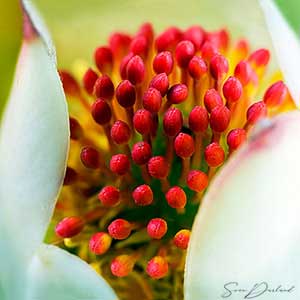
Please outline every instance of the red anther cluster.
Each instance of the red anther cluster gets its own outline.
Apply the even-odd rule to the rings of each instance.
[[[84,75],[83,80],[83,85],[87,93],[92,94],[94,89],[95,82],[97,81],[98,77],[97,73],[90,68],[89,68]]]
[[[207,71],[207,65],[204,60],[200,57],[198,56],[194,56],[189,62],[188,69],[190,76],[195,79],[200,79]]]
[[[192,156],[195,151],[195,147],[193,138],[189,135],[184,133],[179,133],[176,137],[174,143],[174,148],[177,155],[182,158],[188,158]]]
[[[169,267],[168,264],[167,260],[164,257],[160,256],[155,256],[155,257],[151,259],[148,263],[146,270],[148,275],[154,279],[159,279],[165,276],[168,272]]]
[[[160,239],[166,234],[167,230],[167,222],[164,220],[160,218],[155,218],[150,220],[147,226],[147,232],[150,237],[154,239]]]
[[[178,104],[183,102],[187,99],[188,95],[188,89],[186,85],[184,84],[174,84],[169,90],[167,94],[167,98],[170,103],[174,104]]]
[[[99,168],[100,164],[100,157],[99,153],[96,149],[87,146],[81,149],[81,153],[80,155],[81,161],[86,168],[95,169]]]
[[[145,134],[149,134],[151,132],[152,126],[152,116],[150,112],[148,110],[144,109],[141,109],[135,112],[133,119],[133,123],[135,130],[139,133],[143,135]]]
[[[237,128],[230,131],[227,136],[227,143],[231,152],[239,148],[242,143],[246,140],[247,136],[246,130],[241,128]]]
[[[210,32],[197,25],[182,30],[173,26],[156,35],[150,23],[145,23],[132,35],[116,31],[111,35],[107,45],[98,47],[94,53],[94,64],[85,71],[81,84],[68,72],[60,71],[64,89],[69,98],[70,116],[71,149],[69,162],[64,181],[65,190],[58,202],[56,216],[62,216],[62,221],[56,226],[56,233],[63,238],[70,238],[83,231],[74,241],[79,253],[86,253],[87,246],[82,243],[89,239],[89,248],[93,255],[88,255],[88,263],[94,263],[95,255],[105,255],[103,264],[98,264],[102,274],[107,274],[108,262],[113,276],[126,277],[133,269],[136,262],[136,275],[145,272],[154,279],[166,277],[169,269],[171,279],[183,272],[181,260],[189,241],[191,224],[198,206],[212,179],[229,156],[245,142],[253,125],[264,117],[278,113],[285,104],[291,105],[287,86],[280,80],[267,87],[261,86],[270,55],[268,49],[257,49],[249,55],[250,46],[244,39],[231,43],[226,29]],[[153,256],[142,271],[141,257],[149,259],[149,255]],[[63,218],[74,213],[74,208],[79,216]],[[263,99],[257,97],[265,87]],[[65,243],[66,248],[73,243],[72,239]],[[154,244],[149,249],[147,243]],[[148,287],[153,288],[153,281]],[[172,294],[165,298],[172,299]],[[84,241],[78,241],[82,236]]]
[[[239,100],[242,95],[242,91],[243,89],[242,85],[239,80],[235,77],[231,76],[226,81],[223,86],[223,92],[224,96],[228,102],[235,102]]]
[[[175,187],[170,188],[166,194],[166,199],[170,207],[178,209],[184,208],[187,202],[187,198],[185,193],[183,189],[178,186],[173,186]]]
[[[111,49],[108,47],[99,47],[95,50],[94,54],[95,64],[102,74],[109,73],[107,74],[111,73],[113,66],[113,55]]]
[[[117,86],[116,93],[116,98],[118,102],[122,107],[127,108],[131,107],[135,104],[136,98],[136,93],[135,88],[128,80],[124,80]]]
[[[196,192],[201,192],[206,189],[206,188],[208,185],[208,176],[204,172],[197,170],[192,170],[188,173],[187,180],[187,186],[192,190]]]
[[[129,141],[131,136],[131,132],[130,128],[127,123],[123,122],[125,121],[117,120],[113,125],[110,132],[112,140],[117,144],[121,145],[122,144],[127,144]]]
[[[262,48],[255,51],[249,56],[249,62],[255,64],[256,67],[259,67],[267,65],[267,62],[268,64],[270,58],[270,54],[269,50],[265,49]]]
[[[89,242],[89,248],[91,251],[92,252],[97,255],[101,255],[108,251],[109,247],[110,248],[112,238],[106,233],[104,232],[96,232],[91,238]]]
[[[160,73],[164,73],[168,75],[172,72],[174,63],[172,53],[168,51],[164,51],[157,54],[153,61],[153,67],[154,71],[158,74]]]
[[[92,116],[96,123],[100,124],[98,125],[103,125],[107,124],[111,120],[112,114],[110,106],[109,106],[105,100],[100,98],[101,99],[97,99],[93,104],[91,108],[91,112]]]
[[[262,101],[255,103],[250,106],[247,111],[247,122],[249,125],[253,125],[259,120],[262,118],[266,117],[267,113],[267,109],[266,104]]]
[[[119,175],[123,175],[127,173],[129,171],[130,167],[130,162],[128,156],[124,154],[115,154],[117,155],[113,155],[110,161],[110,168],[112,172],[117,174]]]
[[[70,117],[69,119],[70,133],[70,138],[73,140],[79,140],[82,136],[83,135],[83,131],[78,121],[74,118]]]
[[[148,171],[151,176],[158,179],[163,179],[167,177],[169,173],[170,169],[169,163],[167,161],[165,157],[161,156],[154,156],[149,160],[147,165],[148,167]]]
[[[97,98],[102,98],[111,101],[114,95],[114,85],[109,76],[108,75],[104,75],[100,77],[99,77],[94,84],[94,92]]]
[[[195,133],[204,132],[207,130],[209,123],[209,118],[207,110],[203,107],[199,106],[195,106],[190,113],[188,118],[189,128]]]
[[[219,54],[215,54],[211,59],[210,64],[210,72],[213,78],[217,80],[222,79],[227,73],[229,69],[229,67],[227,59],[223,56]]]
[[[208,89],[205,94],[204,97],[204,104],[208,112],[211,113],[211,112],[214,108],[218,106],[222,106],[223,104],[223,100],[220,94],[214,89]]]
[[[220,133],[225,131],[228,127],[230,122],[231,114],[229,109],[225,106],[217,106],[211,111],[210,118],[210,125],[213,131]]]
[[[117,277],[124,277],[128,275],[132,270],[134,266],[134,261],[132,257],[128,255],[119,255],[112,260],[110,268],[113,275]]]
[[[223,149],[218,143],[214,142],[207,146],[204,153],[207,164],[211,167],[217,167],[221,165],[224,161],[225,157],[225,154]]]
[[[134,162],[138,165],[143,165],[147,163],[151,157],[152,155],[152,150],[150,145],[149,144],[149,143],[141,141],[142,142],[137,142],[137,143],[133,145],[131,153],[132,158]]]
[[[151,87],[156,89],[160,92],[162,97],[164,97],[166,94],[168,90],[169,86],[169,80],[166,73],[160,73],[155,76],[154,76],[149,85]]]
[[[143,82],[145,75],[145,66],[143,61],[141,57],[137,55],[135,55],[129,60],[127,65],[126,68],[127,73],[127,77],[130,82],[135,85],[140,84]]]
[[[75,216],[71,217],[67,217],[58,223],[55,229],[56,234],[61,237],[64,238],[69,238],[74,236],[80,233],[84,227],[85,223],[83,219],[80,217]]]
[[[288,93],[287,87],[286,86],[282,81],[278,81],[270,86],[267,90],[264,95],[264,99],[263,99],[265,103],[268,107],[272,107],[279,106],[284,100]]]
[[[164,131],[166,135],[172,137],[177,135],[180,131],[183,125],[183,118],[182,114],[180,110],[176,108],[169,108],[164,115],[163,120],[163,125]]]
[[[153,200],[153,193],[151,187],[148,185],[144,184],[135,188],[132,194],[132,196],[136,204],[140,206],[146,206],[152,204]]]
[[[176,247],[177,247],[183,250],[185,250],[187,249],[190,237],[190,231],[186,229],[183,229],[176,233],[173,240]]]
[[[117,205],[120,201],[120,191],[116,188],[113,186],[106,186],[102,188],[98,195],[98,197],[101,202],[104,206],[113,206]]]
[[[195,53],[195,49],[194,44],[190,41],[186,40],[178,43],[175,50],[175,55],[177,63],[180,68],[187,68],[189,64],[190,60],[191,60]]]
[[[143,107],[149,111],[153,113],[158,113],[161,107],[162,101],[162,97],[160,91],[152,87],[149,87],[145,92],[143,96]]]
[[[122,240],[127,238],[130,234],[132,229],[132,225],[127,221],[123,219],[117,219],[110,223],[110,224],[108,227],[108,232],[111,237],[118,240]]]

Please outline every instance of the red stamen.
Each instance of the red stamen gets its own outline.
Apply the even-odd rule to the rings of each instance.
[[[285,98],[286,98],[288,91],[287,87],[286,86],[282,81],[277,81],[279,82],[276,82],[269,87],[265,93],[264,96],[263,100],[268,107],[273,107],[281,105]]]
[[[161,256],[155,256],[148,262],[147,266],[146,271],[149,276],[154,279],[158,279],[162,278],[166,276],[168,272],[168,264],[165,258]]]
[[[195,79],[199,80],[207,71],[207,66],[205,62],[202,58],[198,56],[194,56],[190,61],[188,67],[189,74]]]
[[[225,154],[223,149],[218,143],[214,142],[207,146],[204,153],[205,159],[207,163],[210,167],[217,167],[221,165],[224,161],[225,157]]]
[[[107,252],[110,247],[112,239],[111,238],[107,233],[103,232],[99,232],[94,234],[93,234],[89,242],[89,247],[90,251],[97,255],[101,255]]]
[[[98,78],[98,76],[96,72],[94,72],[90,67],[85,73],[83,79],[83,85],[87,93],[92,94],[93,92],[95,83]]]
[[[150,87],[145,92],[143,96],[143,104],[144,108],[153,113],[157,113],[160,109],[162,102],[162,97],[160,91],[157,90],[157,89]]]
[[[147,226],[147,232],[150,237],[154,239],[161,239],[166,233],[168,228],[167,227],[167,222],[164,220],[160,218],[155,218],[150,220]]]
[[[197,106],[195,106],[192,110],[189,115],[188,124],[189,122],[189,128],[195,133],[204,132],[207,130],[209,122],[209,118],[207,110],[203,107]]]
[[[204,60],[209,61],[216,55],[219,53],[217,47],[211,43],[209,42],[204,42],[204,43],[201,48],[201,55]]]
[[[188,174],[186,181],[187,182],[187,186],[192,190],[197,192],[201,192],[207,188],[208,184],[208,179],[207,175],[203,172],[198,170],[191,170]]]
[[[250,55],[248,61],[251,63],[256,64],[254,65],[258,67],[262,66],[266,66],[268,63],[270,58],[270,54],[269,50],[263,48],[255,51]]]
[[[109,45],[112,52],[115,58],[119,59],[123,57],[128,51],[130,43],[131,43],[131,38],[129,35],[122,33],[117,32],[117,33],[112,34],[109,39]]]
[[[178,231],[174,237],[173,241],[176,247],[181,248],[179,249],[185,250],[187,249],[190,238],[190,234],[191,234],[190,230],[185,229],[181,229],[183,230]]]
[[[111,73],[113,66],[113,55],[111,49],[108,47],[99,47],[95,50],[94,55],[95,63],[98,68],[102,74],[108,73],[109,74]]]
[[[187,198],[185,193],[183,189],[178,186],[173,186],[175,187],[170,188],[166,194],[166,199],[170,207],[177,209],[181,209],[184,208],[187,202]]]
[[[119,175],[123,175],[127,173],[129,171],[130,167],[130,162],[128,156],[124,154],[116,154],[111,157],[110,164],[110,170],[115,173]]]
[[[223,106],[223,100],[220,94],[214,89],[208,89],[205,94],[204,97],[204,104],[208,112],[211,113],[214,108],[218,106]]]
[[[144,59],[146,59],[148,55],[149,49],[149,45],[147,40],[145,36],[139,35],[140,36],[136,36],[131,42],[130,46],[130,50],[134,55],[138,55]]]
[[[114,95],[114,85],[109,76],[107,75],[103,75],[96,80],[94,87],[95,94],[97,98],[102,98],[111,101]]]
[[[111,137],[113,141],[117,144],[126,144],[129,142],[131,135],[131,131],[127,123],[126,123],[123,121],[119,120],[115,122],[111,128]]]
[[[267,115],[267,109],[266,105],[263,101],[259,101],[259,102],[253,104],[248,108],[247,113],[247,124],[252,125],[253,125],[259,120]]]
[[[127,221],[123,219],[117,219],[110,223],[110,224],[108,227],[108,231],[110,236],[115,239],[120,240],[125,239],[130,235],[132,228],[131,224]]]
[[[164,115],[163,120],[163,125],[164,131],[167,136],[172,137],[176,136],[180,131],[183,125],[183,118],[182,114],[180,110],[176,108],[169,108]]]
[[[227,73],[229,69],[228,61],[227,60],[223,55],[217,54],[213,56],[210,62],[210,72],[213,78],[217,80],[219,80],[223,78]]]
[[[223,51],[224,51],[228,48],[229,42],[229,34],[226,29],[221,29],[221,30],[214,32],[208,33],[206,36],[206,40],[214,45],[219,49]]]
[[[186,40],[178,43],[175,50],[175,56],[177,63],[180,68],[187,68],[190,61],[194,55],[195,53],[195,49],[194,44],[190,41]]]
[[[238,78],[242,85],[244,86],[248,84],[251,78],[252,69],[248,61],[243,60],[239,62],[235,68],[234,75],[237,79]]]
[[[156,89],[159,91],[160,91],[162,97],[164,97],[167,93],[169,86],[169,81],[167,76],[166,73],[162,73],[155,75],[148,86]]]
[[[184,133],[179,133],[176,137],[174,141],[174,148],[177,155],[182,158],[188,158],[192,156],[195,151],[195,147],[193,138],[189,135]]]
[[[234,151],[240,147],[243,144],[247,137],[246,131],[244,129],[238,128],[230,131],[227,136],[227,143],[229,147],[230,152]]]
[[[241,98],[243,90],[242,84],[240,82],[236,77],[230,76],[226,81],[223,86],[223,92],[224,96],[228,102],[234,102],[238,101]]]
[[[79,123],[75,118],[70,117],[69,119],[70,131],[70,138],[74,140],[78,140],[83,136],[83,132],[82,128]]]
[[[153,177],[159,179],[164,179],[168,176],[170,167],[169,164],[166,159],[162,156],[154,156],[149,160],[147,165],[149,174]]]
[[[225,106],[217,106],[211,111],[210,120],[210,125],[212,129],[213,130],[218,133],[224,132],[226,130],[229,125],[231,116],[230,110]]]
[[[113,186],[106,186],[102,188],[98,195],[98,198],[104,206],[113,207],[111,206],[116,206],[120,201],[120,191],[116,188]]]
[[[60,70],[59,73],[60,78],[63,86],[63,88],[66,94],[68,94],[72,96],[78,96],[80,93],[80,89],[79,85],[76,80],[69,72],[62,70]]]
[[[151,157],[152,153],[152,151],[151,147],[147,142],[141,141],[142,142],[137,142],[137,143],[133,145],[131,153],[132,158],[135,163],[139,165],[143,165],[147,163]]]
[[[158,53],[155,57],[153,61],[153,67],[154,71],[158,74],[161,73],[165,73],[168,75],[172,72],[174,63],[172,53],[168,51],[165,51]]]
[[[80,233],[84,227],[85,223],[83,219],[79,217],[75,216],[71,217],[67,217],[58,223],[55,229],[56,234],[61,237],[64,238],[69,238],[74,236]]]
[[[136,93],[135,88],[131,83],[129,80],[125,80],[121,82],[120,83],[116,89],[116,97],[118,102],[122,107],[127,108],[131,107],[135,104],[136,98]]]
[[[170,51],[172,52],[175,48],[177,44],[181,39],[182,37],[182,33],[178,28],[174,27],[170,27],[159,35],[157,37],[155,41],[155,45],[158,52],[166,51]]]
[[[133,123],[135,130],[139,133],[143,135],[149,134],[151,132],[152,124],[152,116],[150,112],[148,110],[144,109],[139,109],[141,110],[137,110],[133,118]]]
[[[149,185],[144,184],[135,188],[132,194],[134,200],[136,205],[142,206],[146,206],[152,204],[153,200],[153,193]]]
[[[127,77],[130,82],[135,85],[142,83],[145,77],[145,72],[146,72],[144,63],[141,57],[137,55],[135,55],[129,60],[126,68],[127,72]]]
[[[100,125],[104,125],[110,122],[112,115],[111,109],[109,105],[106,102],[106,101],[100,98],[94,102],[92,106],[91,111],[92,116],[96,123],[97,123]]]
[[[193,43],[196,50],[196,51],[200,50],[203,43],[204,42],[205,34],[204,30],[199,26],[191,26],[185,31],[183,35],[183,39],[191,41]]]
[[[131,53],[129,53],[125,56],[123,58],[120,64],[119,70],[121,78],[124,80],[127,78],[127,67],[128,63],[130,60],[134,55],[134,54],[130,52]]]
[[[174,84],[169,90],[167,94],[167,98],[170,103],[174,104],[178,104],[183,102],[187,99],[188,95],[188,89],[186,85],[184,84]]]
[[[143,24],[142,24],[139,29],[137,35],[138,36],[143,35],[147,40],[150,45],[153,41],[154,37],[154,32],[152,24],[148,22],[147,22]]]
[[[86,168],[95,169],[99,168],[100,164],[100,157],[99,153],[95,148],[89,147],[85,147],[81,149],[80,157],[83,164]]]
[[[128,275],[133,269],[135,261],[134,260],[131,256],[127,255],[123,254],[125,255],[120,255],[114,258],[111,263],[110,268],[113,275],[117,277],[124,277]]]

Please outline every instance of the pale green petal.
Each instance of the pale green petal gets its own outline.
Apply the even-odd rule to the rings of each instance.
[[[28,275],[27,290],[25,300],[31,300],[35,299],[52,300],[116,300],[117,298],[112,290],[104,280],[86,263],[77,257],[57,247],[48,245],[43,245],[38,251],[36,256],[33,259],[29,269]]]
[[[279,285],[288,288],[295,284],[295,290],[290,293],[264,294],[261,298],[265,300],[277,300],[300,299],[300,256],[300,224],[299,220],[300,202],[299,194],[300,142],[299,136],[300,128],[300,112],[294,112],[277,117],[272,121],[263,123],[261,128],[250,140],[226,165],[211,185],[206,195],[202,206],[196,217],[192,232],[187,258],[185,280],[185,300],[212,299],[222,299],[221,295],[225,292],[223,285],[229,282],[238,282],[240,288],[249,289],[256,283],[267,282],[269,286],[275,288]],[[240,293],[228,299],[242,299],[246,294]]]
[[[300,45],[299,40],[295,33],[289,26],[284,18],[274,3],[270,0],[260,0],[261,6],[265,14],[266,20],[270,33],[273,42],[278,63],[280,67],[290,91],[297,106],[300,107],[300,86],[299,81],[300,59]]]
[[[60,80],[53,60],[43,40],[34,33],[32,36],[26,37],[23,42],[15,76],[13,87],[2,120],[0,130],[0,226],[0,246],[1,270],[17,269],[21,263],[30,257],[42,241],[54,208],[56,198],[61,186],[65,170],[69,139],[68,116],[65,98]],[[0,276],[9,276],[13,272],[0,272]]]
[[[117,29],[134,33],[142,22],[152,21],[157,31],[161,30],[173,24],[182,28],[195,24],[199,24],[209,29],[217,29],[224,26],[228,28],[234,37],[246,36],[250,39],[253,47],[271,47],[271,40],[265,24],[263,15],[257,0],[229,0],[225,1],[215,0],[196,0],[176,1],[168,0],[164,1],[158,0],[131,0],[127,1],[119,0],[114,1],[96,0],[66,0],[57,2],[52,0],[34,0],[40,9],[52,33],[57,50],[59,66],[69,68],[74,59],[81,58],[91,61],[94,48],[101,43],[106,43],[109,34]]]

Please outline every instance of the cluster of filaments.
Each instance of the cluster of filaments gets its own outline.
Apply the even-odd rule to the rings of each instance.
[[[259,49],[250,53],[247,41],[241,40],[230,46],[229,36],[226,30],[207,32],[198,26],[193,26],[184,31],[174,27],[169,28],[155,37],[151,23],[142,25],[134,37],[123,33],[115,33],[111,35],[108,46],[98,47],[94,53],[95,66],[87,70],[80,85],[66,70],[60,72],[65,92],[71,99],[69,105],[80,106],[78,118],[70,117],[71,139],[70,163],[66,173],[64,189],[72,190],[71,194],[64,197],[78,199],[71,205],[74,210],[68,210],[68,200],[58,202],[56,215],[66,217],[56,225],[56,234],[65,240],[66,246],[80,234],[89,246],[89,252],[102,257],[109,252],[111,273],[119,277],[127,276],[141,257],[145,256],[145,242],[138,248],[133,237],[133,247],[118,247],[118,243],[142,231],[147,236],[146,243],[156,245],[156,253],[148,259],[144,269],[148,275],[155,279],[164,277],[179,265],[172,260],[169,250],[176,246],[183,255],[189,240],[190,228],[177,228],[177,234],[167,237],[168,222],[160,211],[156,217],[150,219],[144,214],[144,221],[130,221],[119,217],[124,209],[157,205],[152,182],[160,182],[159,192],[166,203],[180,215],[184,213],[188,201],[198,204],[214,173],[224,162],[245,140],[251,126],[284,103],[289,95],[283,81],[277,81],[267,88],[261,101],[254,101],[270,55],[267,49]],[[175,177],[175,186],[169,179],[175,161],[181,165]],[[187,190],[194,195],[188,199]],[[75,212],[73,216],[66,216],[71,211]]]

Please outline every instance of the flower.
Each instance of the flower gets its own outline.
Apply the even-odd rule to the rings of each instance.
[[[57,204],[53,220],[64,217],[55,228],[59,239],[48,234],[47,240],[69,249],[91,264],[100,273],[108,279],[122,299],[140,292],[143,298],[153,298],[157,289],[161,297],[180,296],[180,292],[184,261],[184,253],[191,233],[181,227],[186,224],[190,227],[203,192],[226,156],[224,149],[226,135],[232,161],[239,161],[233,152],[243,143],[250,128],[265,114],[276,114],[293,106],[285,84],[279,79],[264,93],[264,101],[256,102],[247,109],[248,102],[264,74],[264,70],[270,56],[267,49],[258,50],[235,68],[234,76],[227,78],[228,69],[247,56],[247,44],[243,40],[233,48],[229,66],[225,54],[228,45],[228,36],[225,30],[212,33],[206,38],[209,43],[201,49],[202,58],[196,54],[202,28],[192,27],[186,34],[185,40],[181,40],[181,31],[175,28],[168,30],[168,34],[156,39],[156,46],[162,51],[171,33],[179,38],[173,49],[176,63],[181,69],[181,80],[176,79],[176,73],[172,70],[173,60],[168,51],[156,56],[154,66],[156,73],[148,89],[144,82],[150,81],[149,75],[151,51],[147,47],[153,39],[151,25],[146,24],[129,46],[134,53],[123,60],[123,80],[116,88],[116,98],[112,100],[118,75],[112,64],[113,60],[120,60],[119,54],[110,50],[122,50],[119,48],[98,47],[95,53],[95,64],[101,72],[90,69],[86,72],[83,81],[85,93],[68,71],[60,73],[68,100],[71,114],[77,118],[70,118],[71,132],[71,150],[63,189]],[[193,275],[193,261],[203,261],[206,256],[199,256],[189,250],[186,281],[187,297],[194,298],[193,282],[197,282],[197,275]],[[195,235],[205,229],[201,228],[192,231],[192,249],[199,243]],[[159,110],[164,111],[162,127],[155,127]],[[11,182],[7,164],[3,173],[8,179],[4,181],[3,189],[7,195],[5,184]],[[190,103],[204,97],[204,105],[192,108]],[[294,65],[288,68],[288,82],[292,83]],[[183,119],[188,117],[189,130],[182,130]],[[290,93],[297,96],[298,89],[290,84]],[[29,269],[31,275],[36,265],[36,257]],[[32,288],[30,292],[44,293],[41,288]],[[131,37],[123,36],[123,42],[128,45]],[[170,275],[175,279],[174,288],[170,287]],[[98,99],[90,107],[94,92]],[[215,90],[206,91],[212,82]],[[109,264],[113,276],[106,272]],[[160,281],[148,280],[146,273],[151,277]],[[61,157],[54,161],[63,165]],[[56,196],[59,185],[59,181],[54,189]],[[192,89],[194,93],[193,97],[187,95]],[[222,93],[226,100],[226,107],[221,97]],[[178,169],[181,168],[181,175],[178,181]],[[287,60],[279,60],[285,67]],[[3,126],[8,137],[8,126]],[[104,163],[109,158],[109,169]],[[174,247],[170,242],[174,234]],[[10,114],[9,106],[4,115]],[[190,202],[193,194],[195,205]],[[103,256],[99,258],[90,252]],[[169,80],[173,85],[168,89]],[[161,99],[166,95],[167,102]],[[113,126],[109,123],[115,118]],[[99,192],[97,201],[95,192]],[[165,154],[164,141],[167,145]],[[199,146],[203,143],[205,150]],[[60,124],[57,118],[56,127]],[[60,178],[54,175],[49,178]]]

